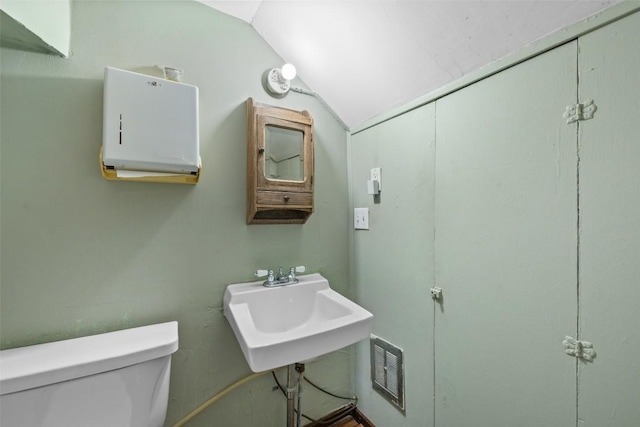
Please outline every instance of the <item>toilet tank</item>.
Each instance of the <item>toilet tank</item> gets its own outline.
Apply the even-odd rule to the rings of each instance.
[[[0,426],[5,427],[116,427],[161,427],[165,421],[168,398],[171,354],[178,349],[178,336],[177,321],[90,336],[0,351]]]

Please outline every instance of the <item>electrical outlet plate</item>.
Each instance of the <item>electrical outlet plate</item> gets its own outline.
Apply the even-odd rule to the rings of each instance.
[[[378,191],[381,191],[381,169],[382,168],[379,167],[371,169],[370,174],[371,172],[371,177],[370,179],[374,181],[378,181]]]
[[[357,231],[358,229],[365,230],[369,230],[369,208],[354,208],[354,227]]]

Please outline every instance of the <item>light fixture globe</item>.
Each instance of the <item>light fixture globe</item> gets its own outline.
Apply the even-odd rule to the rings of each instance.
[[[277,95],[283,95],[287,93],[291,87],[290,80],[296,77],[296,68],[291,64],[286,64],[281,68],[274,68],[268,71],[266,79],[266,87],[270,93]]]
[[[295,78],[297,73],[294,65],[288,63],[284,65],[283,65],[281,69],[281,74],[284,79],[289,81]]]

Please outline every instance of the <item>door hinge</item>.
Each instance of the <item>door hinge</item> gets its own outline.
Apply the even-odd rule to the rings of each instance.
[[[592,362],[596,355],[595,351],[593,349],[593,343],[586,341],[580,341],[573,338],[569,336],[565,336],[565,338],[562,343],[565,349],[565,353],[569,355],[574,356],[583,360],[590,362]]]
[[[430,290],[430,292],[432,299],[439,301],[442,299],[442,289],[434,286]]]
[[[593,118],[597,108],[593,100],[589,99],[582,103],[567,106],[563,116],[566,120],[567,124],[582,120],[588,120]]]

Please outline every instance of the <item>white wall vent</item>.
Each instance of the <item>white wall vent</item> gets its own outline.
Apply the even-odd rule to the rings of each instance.
[[[387,400],[403,413],[405,413],[404,392],[404,375],[403,350],[372,334],[370,338],[371,360],[371,373],[372,387]]]

